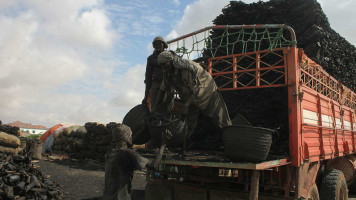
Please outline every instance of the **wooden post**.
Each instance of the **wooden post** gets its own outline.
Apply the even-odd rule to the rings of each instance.
[[[260,171],[256,170],[254,170],[252,171],[251,186],[250,191],[249,200],[258,200],[259,187]]]

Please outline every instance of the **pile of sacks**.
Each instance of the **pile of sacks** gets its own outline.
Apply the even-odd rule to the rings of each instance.
[[[108,126],[118,124],[113,122],[105,125],[97,122],[88,122],[83,126],[71,126],[67,127],[63,126],[59,128],[51,135],[53,138],[53,143],[49,149],[47,143],[46,145],[47,140],[51,140],[51,137],[48,137],[42,148],[42,152],[46,152],[63,153],[68,154],[71,158],[82,159],[90,159],[95,160],[99,162],[105,162],[105,154],[109,145],[111,141],[112,136],[110,130],[107,128]]]
[[[17,154],[23,150],[23,147],[21,147],[21,143],[20,138],[14,135],[9,134],[5,132],[0,131],[0,152],[6,153],[9,154]]]
[[[16,154],[20,153],[25,150],[26,146],[26,140],[20,139],[21,134],[20,129],[19,127],[14,127],[9,125],[3,124],[2,125],[2,121],[0,121],[0,152],[8,154]]]
[[[19,127],[9,126],[11,125],[2,124],[1,120],[0,123],[0,131],[3,132],[13,135],[18,136],[18,137],[21,136],[21,132]]]

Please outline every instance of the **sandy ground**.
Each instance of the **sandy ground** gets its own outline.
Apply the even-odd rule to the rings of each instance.
[[[88,161],[74,161],[68,159],[60,161],[50,161],[42,160],[38,163],[40,171],[45,175],[49,176],[51,181],[52,181],[59,185],[62,189],[64,194],[63,199],[77,200],[82,199],[101,199],[103,193],[104,185],[104,167],[103,165]],[[144,200],[144,190],[146,183],[145,171],[139,171],[135,173],[133,181],[133,189],[132,200]]]
[[[53,161],[41,160],[38,164],[43,174],[50,176],[50,180],[58,184],[62,189],[64,193],[63,199],[77,200],[84,199],[88,200],[101,199],[103,193],[104,185],[104,166],[100,164],[89,161],[75,161],[66,159],[59,161]],[[135,173],[132,186],[133,186],[132,200],[144,200],[144,190],[146,183],[146,175],[145,171],[139,171]],[[349,200],[356,200],[356,195],[352,194],[349,194]]]

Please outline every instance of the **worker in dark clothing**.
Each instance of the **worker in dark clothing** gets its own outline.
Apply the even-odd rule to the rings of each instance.
[[[153,54],[148,57],[147,60],[146,70],[145,77],[145,85],[146,83],[145,94],[143,101],[142,99],[142,104],[147,105],[147,100],[149,95],[150,97],[150,101],[151,109],[152,111],[152,106],[155,105],[156,98],[159,91],[159,88],[161,83],[163,79],[163,75],[162,71],[157,62],[157,58],[160,53],[164,51],[168,46],[164,39],[160,36],[157,36],[152,42],[154,50]]]
[[[170,93],[175,90],[178,93],[180,100],[184,102],[184,109],[180,112],[186,115],[186,120],[188,128],[186,139],[188,139],[192,134],[197,124],[199,113],[200,112],[213,119],[216,125],[220,128],[231,125],[231,122],[226,105],[214,80],[211,75],[198,64],[190,60],[180,58],[179,56],[172,52],[168,51],[163,51],[158,57],[158,63],[161,67],[164,73],[164,79],[160,87],[158,98],[156,103],[161,103],[165,93]]]
[[[157,168],[161,159],[166,145],[168,141],[172,136],[168,130],[163,132],[161,136],[161,146],[154,160],[150,162],[149,160],[143,157],[138,153],[131,149],[132,143],[132,134],[131,129],[127,126],[123,124],[117,124],[110,127],[112,134],[112,139],[111,146],[108,151],[106,156],[105,165],[105,186],[103,198],[105,200],[131,200],[131,183],[133,176],[134,170],[141,170],[145,167],[152,169]]]

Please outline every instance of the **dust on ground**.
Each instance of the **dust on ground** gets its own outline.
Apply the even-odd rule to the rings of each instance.
[[[101,199],[103,193],[104,185],[104,179],[105,173],[104,168],[104,164],[97,163],[90,160],[80,161],[67,158],[62,160],[42,160],[36,164],[40,166],[39,170],[45,175],[49,176],[49,179],[59,185],[63,192],[63,199],[71,200],[90,199]],[[146,171],[138,171],[135,172],[132,185],[133,189],[132,194],[132,200],[144,200],[144,191],[146,183]]]

